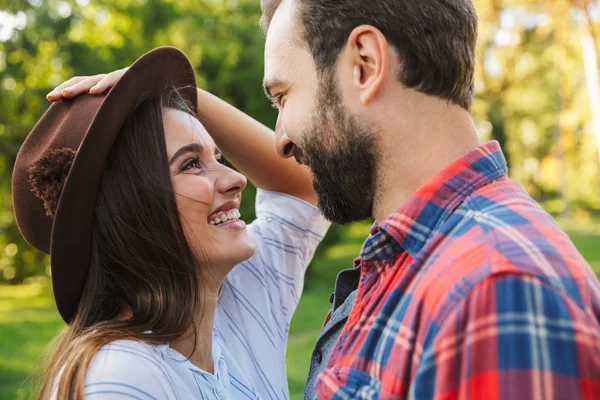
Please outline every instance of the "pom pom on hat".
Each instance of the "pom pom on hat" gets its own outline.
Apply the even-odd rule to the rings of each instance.
[[[65,182],[76,154],[75,151],[69,148],[63,148],[59,149],[53,149],[48,151],[41,157],[37,161],[29,170],[29,179],[32,186],[32,190],[38,198],[43,201],[45,211],[47,216],[54,217],[57,209],[60,196]]]

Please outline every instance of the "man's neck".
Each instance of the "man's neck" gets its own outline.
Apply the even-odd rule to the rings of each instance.
[[[377,177],[373,213],[376,220],[383,221],[404,204],[416,190],[425,184],[452,162],[476,148],[480,143],[472,117],[465,109],[420,94],[413,103],[413,108],[400,113],[388,113],[392,117],[387,120],[380,136],[382,153],[377,168]]]

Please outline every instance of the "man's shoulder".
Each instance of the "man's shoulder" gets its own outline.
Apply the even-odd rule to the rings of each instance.
[[[445,268],[455,272],[464,268],[463,273],[468,274],[476,266],[488,267],[490,274],[501,272],[521,272],[534,275],[581,277],[592,270],[567,235],[558,225],[551,215],[538,204],[515,182],[507,178],[496,181],[477,190],[458,206],[452,215],[440,228],[442,239],[433,243],[431,262],[446,264]]]
[[[468,297],[473,288],[483,281],[507,274],[525,279],[532,277],[540,280],[573,298],[581,298],[579,291],[591,285],[596,292],[600,286],[591,268],[575,247],[567,235],[556,223],[553,218],[525,193],[519,185],[508,179],[503,179],[476,191],[459,206],[440,230],[440,237],[432,242],[428,258],[423,267],[423,275],[419,282],[422,300],[430,306],[446,304],[450,308],[463,298]]]
[[[472,233],[484,233],[500,231],[506,227],[517,231],[526,231],[529,236],[536,236],[536,232],[530,230],[529,226],[544,227],[544,231],[562,231],[551,216],[516,182],[508,178],[503,177],[479,188],[465,198],[452,214],[454,221],[461,221],[464,229],[476,227],[481,230]],[[458,232],[459,235],[469,233],[468,231]],[[495,236],[485,237],[488,241]],[[518,236],[512,239],[519,240]]]

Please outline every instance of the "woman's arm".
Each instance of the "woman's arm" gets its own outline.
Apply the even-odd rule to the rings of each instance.
[[[274,132],[246,114],[206,91],[198,89],[199,118],[214,139],[217,145],[231,162],[259,188],[291,195],[314,205],[317,203],[317,196],[312,185],[310,172],[306,167],[299,165],[292,159],[280,159],[276,154],[274,148]],[[88,77],[75,77],[65,82],[53,90],[47,97],[49,101],[57,101],[64,97],[69,98],[84,93],[99,94],[112,87],[125,72],[126,68],[109,73]]]
[[[306,167],[299,165],[292,159],[281,159],[276,155],[273,144],[274,138],[273,131],[234,107],[203,89],[198,89],[198,112],[200,120],[214,139],[219,148],[231,162],[259,188],[271,191],[283,193],[302,199],[314,205],[317,201],[317,197],[312,185],[310,172]]]

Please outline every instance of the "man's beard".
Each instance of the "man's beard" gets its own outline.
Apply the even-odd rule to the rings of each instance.
[[[341,102],[341,96],[333,77],[325,72],[315,104],[316,108],[310,128],[301,135],[304,139],[301,147],[297,144],[294,149],[294,155],[297,161],[307,165],[313,172],[313,185],[318,197],[318,204],[324,216],[333,223],[344,224],[366,219],[372,216],[378,153],[375,141],[375,130],[365,121],[361,121],[348,110]]]

